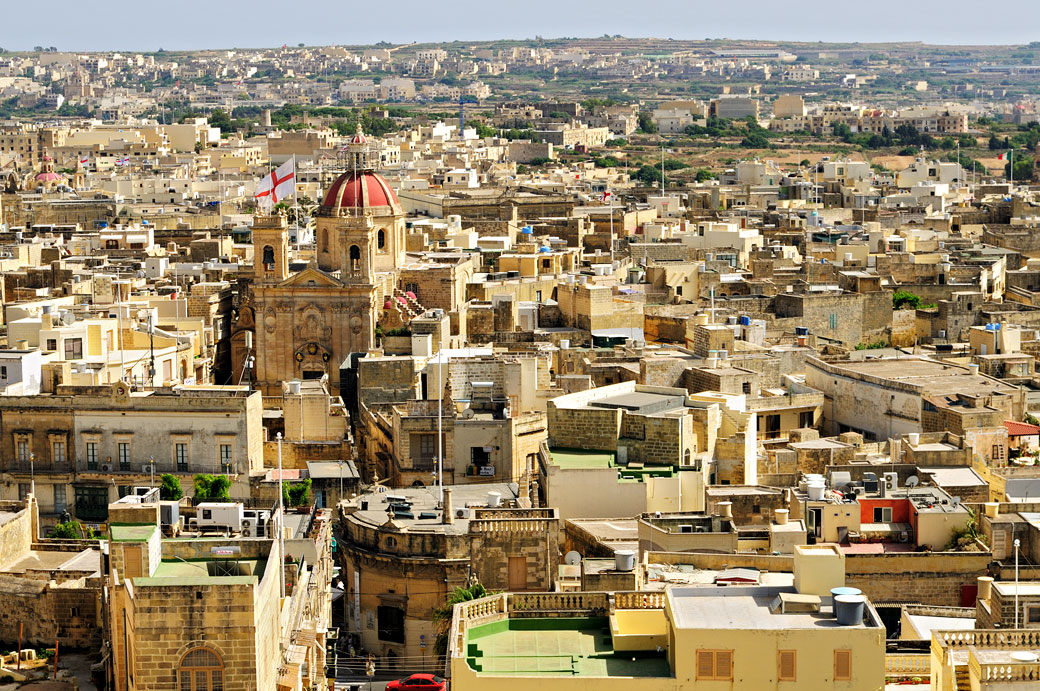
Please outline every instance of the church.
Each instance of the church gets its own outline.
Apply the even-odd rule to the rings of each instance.
[[[369,351],[375,344],[375,329],[384,299],[394,295],[397,277],[396,269],[403,264],[406,244],[404,214],[396,195],[387,182],[373,170],[379,159],[359,129],[344,149],[346,169],[331,185],[317,213],[315,259],[303,270],[290,275],[288,229],[284,215],[256,216],[252,230],[254,253],[252,304],[243,307],[238,326],[254,330],[255,369],[251,380],[266,395],[279,395],[282,382],[295,379],[319,379],[328,374],[331,390],[338,390],[340,364],[352,353]]]

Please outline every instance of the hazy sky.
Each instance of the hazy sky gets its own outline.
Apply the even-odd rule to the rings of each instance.
[[[0,48],[29,51],[34,45],[54,46],[61,50],[141,50],[271,46],[304,42],[309,45],[423,42],[435,41],[574,36],[584,37],[615,34],[683,39],[742,38],[812,41],[895,41],[920,40],[931,43],[962,44],[1026,43],[1039,39],[1040,4],[1035,0],[1001,0],[990,3],[963,0],[856,3],[814,0],[729,0],[600,0],[594,2],[571,0],[393,0],[373,3],[354,0],[96,0],[56,0],[43,4],[0,0]]]

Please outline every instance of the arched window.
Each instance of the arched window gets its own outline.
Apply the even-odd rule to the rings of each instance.
[[[379,229],[377,235],[377,247],[381,250],[385,248],[386,242],[386,237],[384,229]]]
[[[691,465],[691,453],[690,449],[685,449],[683,459],[683,466],[687,466]]]
[[[327,229],[322,229],[320,239],[321,251],[327,253],[329,250],[329,238]]]
[[[187,652],[182,658],[178,668],[178,691],[224,691],[224,665],[219,656],[211,650],[204,648],[196,648]]]
[[[352,245],[349,250],[349,255],[352,271],[360,271],[360,262],[361,254],[359,246],[355,245]]]
[[[263,248],[262,257],[262,262],[267,270],[273,270],[275,265],[274,250],[272,246],[268,245]]]

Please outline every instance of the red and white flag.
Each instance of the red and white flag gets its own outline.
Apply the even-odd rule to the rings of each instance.
[[[267,208],[271,208],[280,201],[295,194],[295,179],[294,162],[291,158],[262,179],[258,184],[256,188],[255,198],[259,203]]]
[[[610,191],[604,191],[602,197],[602,201],[605,202],[609,199],[612,195]]]

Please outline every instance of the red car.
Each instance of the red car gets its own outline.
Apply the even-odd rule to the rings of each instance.
[[[417,673],[405,678],[388,682],[385,687],[386,691],[447,691],[447,683],[445,679],[435,675],[427,673]]]

